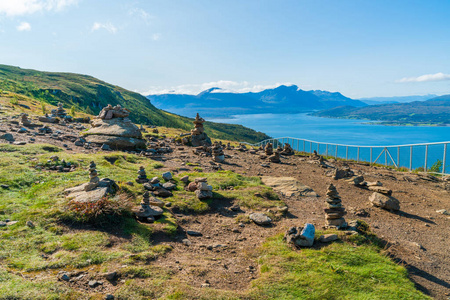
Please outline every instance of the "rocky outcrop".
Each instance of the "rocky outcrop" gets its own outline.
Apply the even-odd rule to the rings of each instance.
[[[142,136],[142,133],[136,125],[135,125],[128,119],[129,111],[123,108],[118,105],[114,107],[109,105],[100,112],[99,116],[91,121],[92,128],[86,132],[86,141],[100,145],[107,144],[111,149],[126,150],[143,149],[146,147],[146,143]]]

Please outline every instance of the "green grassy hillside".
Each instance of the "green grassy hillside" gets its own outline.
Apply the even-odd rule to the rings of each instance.
[[[0,65],[0,89],[22,95],[54,105],[61,101],[65,108],[76,107],[78,111],[94,114],[98,114],[101,109],[108,104],[115,105],[119,104],[131,110],[130,119],[136,123],[179,128],[187,130],[193,127],[191,119],[171,114],[156,108],[144,96],[110,84],[90,76],[70,73],[63,73],[45,72],[4,65]],[[239,125],[233,125],[208,122],[204,125],[211,137],[237,141],[257,142],[268,137],[264,134]]]

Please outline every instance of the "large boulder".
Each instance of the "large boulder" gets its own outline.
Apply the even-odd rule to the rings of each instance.
[[[286,233],[284,237],[287,243],[293,244],[297,246],[307,247],[311,247],[314,243],[315,229],[314,225],[310,223],[306,223],[304,227],[291,227]]]
[[[92,128],[86,132],[86,141],[101,145],[107,145],[112,149],[126,150],[139,149],[144,149],[146,146],[146,141],[142,138],[142,133],[137,126],[132,123],[128,118],[124,118],[104,119],[98,118],[91,121]]]
[[[399,200],[391,196],[384,195],[380,193],[376,192],[374,192],[370,197],[369,199],[373,206],[379,207],[388,210],[392,210],[396,211],[400,210],[400,205]]]

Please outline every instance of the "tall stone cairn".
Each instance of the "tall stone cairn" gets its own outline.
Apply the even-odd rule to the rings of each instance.
[[[341,198],[338,193],[336,187],[332,184],[330,184],[326,193],[327,196],[326,201],[328,205],[328,208],[324,209],[325,213],[326,225],[328,227],[333,227],[338,229],[347,227],[347,223],[343,217],[346,213],[345,209],[341,203]]]
[[[211,146],[212,144],[211,140],[206,134],[204,129],[203,124],[205,121],[204,119],[200,117],[198,113],[197,112],[195,120],[193,121],[194,125],[194,129],[191,130],[191,140],[192,146],[196,147],[201,146]]]

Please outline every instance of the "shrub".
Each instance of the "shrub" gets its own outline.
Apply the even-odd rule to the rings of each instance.
[[[10,103],[13,105],[18,105],[19,104],[18,99],[16,96],[14,96],[10,99]]]
[[[106,197],[96,202],[69,202],[68,208],[68,212],[71,213],[70,218],[77,222],[84,223],[91,223],[101,225],[105,223],[121,222],[119,217],[129,216],[131,213],[131,208],[132,204],[130,199],[122,194],[122,196],[118,196],[113,199],[107,198]]]
[[[47,111],[46,107],[45,102],[41,101],[41,109],[43,114],[45,115],[47,112]]]
[[[439,159],[430,167],[429,171],[431,172],[440,173],[441,171],[441,169],[443,165],[442,161]]]

